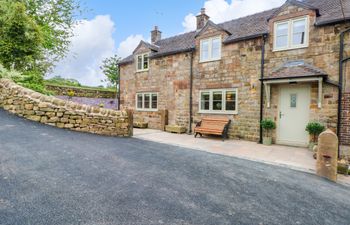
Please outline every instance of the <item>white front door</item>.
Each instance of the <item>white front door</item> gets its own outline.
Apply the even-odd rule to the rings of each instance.
[[[304,130],[306,126],[309,121],[310,93],[310,86],[292,85],[288,85],[284,86],[281,86],[280,90],[279,115],[279,125],[277,128],[277,143],[281,144],[297,146],[307,146],[309,141],[308,133]]]

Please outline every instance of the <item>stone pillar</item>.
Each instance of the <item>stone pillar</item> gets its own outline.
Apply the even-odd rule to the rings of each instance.
[[[162,110],[160,111],[161,123],[161,130],[164,131],[165,131],[166,124],[167,126],[168,124],[168,110]]]
[[[337,171],[338,149],[338,138],[334,132],[333,132],[329,129],[327,129],[327,130],[320,134],[318,140],[317,161],[316,168],[316,172],[318,176],[324,177],[330,180],[335,181],[337,180]]]
[[[133,113],[134,115],[133,110],[129,110],[131,109],[127,110],[128,120],[129,125],[128,123],[129,133],[129,137],[132,137],[133,135]]]

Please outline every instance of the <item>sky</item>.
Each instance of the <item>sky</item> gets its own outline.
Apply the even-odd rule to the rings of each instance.
[[[204,7],[211,20],[216,23],[219,23],[248,15],[280,6],[286,1],[284,0],[81,0],[84,11],[82,15],[76,19],[77,23],[73,30],[74,34],[71,40],[70,51],[62,61],[58,62],[52,73],[47,78],[58,75],[63,77],[77,79],[81,84],[92,86],[105,85],[101,80],[106,79],[100,69],[103,59],[112,56],[116,54],[122,58],[131,54],[141,40],[150,41],[150,32],[156,24],[162,32],[162,38],[168,37],[190,31],[195,30],[196,22],[195,16],[199,13],[200,9]]]

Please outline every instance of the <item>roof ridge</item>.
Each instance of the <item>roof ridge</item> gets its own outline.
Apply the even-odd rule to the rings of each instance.
[[[281,7],[276,7],[274,8],[273,8],[266,10],[244,16],[229,20],[224,22],[218,23],[216,23],[211,20],[210,21],[219,26],[224,24],[227,23],[238,20],[253,16],[258,15],[256,14],[261,14],[274,10],[276,10]],[[182,33],[172,36],[159,40],[158,42],[169,39],[192,33],[197,32],[197,30],[192,30],[194,31],[190,31],[188,32]]]

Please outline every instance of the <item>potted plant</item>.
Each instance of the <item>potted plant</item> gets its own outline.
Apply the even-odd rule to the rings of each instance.
[[[276,126],[275,122],[271,119],[265,119],[261,121],[261,126],[264,131],[265,134],[263,138],[263,144],[266,145],[271,145],[272,143],[272,133],[271,131],[276,128]]]
[[[309,145],[309,149],[312,150],[317,142],[318,136],[325,130],[325,126],[317,122],[309,122],[306,127],[306,131],[308,132],[311,137],[312,135],[312,141],[310,141]]]

